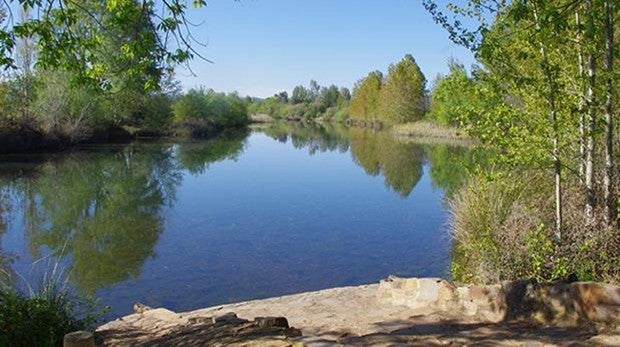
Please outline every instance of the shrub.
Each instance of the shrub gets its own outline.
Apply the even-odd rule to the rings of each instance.
[[[87,86],[71,85],[69,73],[61,71],[44,71],[39,74],[37,86],[37,96],[32,108],[37,123],[45,134],[68,138],[72,140],[79,140],[88,136],[96,126],[103,123],[106,114],[102,109],[102,99],[100,94]]]
[[[64,335],[77,330],[88,330],[93,328],[101,313],[92,313],[95,305],[92,300],[77,296],[69,290],[65,282],[58,281],[61,276],[55,276],[55,269],[48,278],[47,275],[36,292],[31,290],[29,295],[23,293],[5,283],[0,283],[0,346],[61,346]]]
[[[209,127],[214,130],[218,129],[242,126],[249,122],[248,110],[248,106],[245,100],[241,98],[235,93],[231,94],[217,93],[212,90],[206,91],[204,89],[196,90],[192,89],[186,94],[180,97],[178,101],[173,104],[172,108],[174,115],[175,122],[183,128],[189,126],[199,128],[204,127],[207,131]]]

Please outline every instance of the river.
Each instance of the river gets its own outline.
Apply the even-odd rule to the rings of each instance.
[[[338,126],[277,123],[249,130],[228,132],[210,140],[186,142],[138,141],[123,145],[89,145],[58,153],[4,156],[0,158],[0,271],[18,287],[36,286],[56,265],[58,278],[67,280],[70,287],[97,297],[102,305],[110,305],[106,319],[130,313],[134,302],[181,311],[220,304],[341,286],[376,282],[390,274],[405,276],[449,276],[451,242],[447,227],[448,211],[445,197],[460,186],[465,176],[464,166],[471,160],[471,151],[465,147],[401,139],[384,132]]]

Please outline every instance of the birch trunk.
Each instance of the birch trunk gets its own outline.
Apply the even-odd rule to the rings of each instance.
[[[617,212],[614,179],[614,168],[613,137],[614,133],[613,118],[614,74],[613,68],[614,58],[614,35],[613,0],[605,0],[605,30],[606,52],[605,61],[606,83],[606,97],[604,110],[605,114],[605,160],[604,185],[605,212],[604,217],[607,224],[609,225],[615,222],[617,218]]]
[[[595,141],[596,117],[595,98],[594,98],[596,78],[596,69],[595,58],[592,52],[592,48],[587,48],[587,74],[588,78],[586,94],[586,105],[588,110],[586,120],[586,137],[585,170],[585,189],[586,193],[585,214],[586,224],[592,224],[594,217],[595,198],[594,183],[594,163]],[[587,28],[586,32],[589,43],[593,44],[595,40],[594,33],[594,20],[592,10],[592,0],[586,0],[586,14],[588,18]]]
[[[541,56],[542,68],[547,84],[547,101],[549,105],[549,116],[553,131],[552,138],[552,154],[554,177],[555,192],[554,196],[555,202],[555,238],[559,243],[562,238],[563,219],[562,202],[562,182],[561,178],[562,172],[561,160],[559,154],[559,129],[557,117],[557,110],[555,97],[556,90],[546,51],[545,45],[542,39],[539,39],[539,48]],[[534,5],[534,17],[537,28],[540,32],[541,27],[539,15],[536,5]]]

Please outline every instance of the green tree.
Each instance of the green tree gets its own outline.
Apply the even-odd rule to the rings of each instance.
[[[383,74],[379,71],[373,71],[364,78],[358,81],[354,87],[349,108],[349,112],[352,118],[357,119],[371,121],[379,119],[379,106],[381,90],[383,85]]]
[[[334,85],[332,85],[326,88],[322,87],[319,96],[316,101],[318,105],[321,112],[325,112],[329,108],[337,105],[338,99],[340,95],[338,87]]]
[[[438,122],[447,125],[458,125],[460,119],[472,102],[476,102],[475,85],[475,81],[469,77],[465,68],[463,65],[454,60],[450,60],[448,64],[450,72],[447,76],[440,77],[432,90],[429,117]]]
[[[10,11],[6,22],[12,23],[0,30],[0,65],[7,67],[15,66],[14,54],[19,40],[35,37],[39,37],[39,50],[36,63],[43,68],[62,68],[75,73],[76,79],[90,82],[105,89],[111,81],[105,77],[116,73],[121,61],[124,73],[130,76],[150,77],[154,66],[168,68],[180,63],[185,63],[195,56],[201,56],[193,47],[195,43],[187,33],[190,27],[186,14],[188,8],[186,2],[181,0],[171,0],[160,3],[148,0],[123,0],[109,1],[103,6],[95,2],[78,2],[66,0],[11,0],[5,5],[18,7],[38,13],[38,17],[14,24]],[[100,51],[110,47],[108,39],[123,31],[133,29],[137,25],[147,24],[157,31],[136,31],[133,39],[123,42],[118,51],[114,51],[117,58],[110,60],[101,58]],[[147,77],[142,86],[146,89],[156,89],[158,85],[156,80]],[[192,5],[196,7],[205,6],[205,0],[193,0]],[[169,43],[167,37],[175,38]]]
[[[384,85],[381,90],[380,103],[380,111],[381,119],[387,123],[395,124],[418,120],[422,118],[426,111],[425,91],[426,85],[426,80],[415,60],[412,55],[407,54],[401,61],[389,67],[389,71]]]
[[[297,104],[309,101],[310,100],[308,95],[309,93],[307,89],[303,86],[300,85],[295,87],[292,92],[291,100],[290,100],[292,104]]]
[[[172,108],[177,125],[182,128],[188,128],[189,135],[201,135],[225,128],[239,127],[248,123],[248,106],[244,99],[240,97],[237,93],[226,94],[222,93],[218,93],[212,90],[197,89],[192,89],[182,96],[173,104]],[[277,99],[273,98],[274,101],[277,105]]]

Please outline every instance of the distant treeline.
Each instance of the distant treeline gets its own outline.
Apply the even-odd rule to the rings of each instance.
[[[455,62],[450,62],[450,74],[446,76],[439,76],[435,83],[435,89],[430,93],[426,88],[427,81],[412,55],[406,54],[402,60],[389,66],[386,76],[380,71],[373,71],[356,83],[351,94],[347,88],[339,88],[334,85],[322,87],[315,81],[311,81],[309,87],[299,86],[294,88],[291,95],[284,91],[263,100],[254,99],[248,110],[252,114],[266,114],[276,118],[303,120],[317,120],[343,122],[347,121],[358,124],[376,124],[391,125],[418,121],[425,118],[446,125],[456,125],[456,103],[463,102],[471,97],[471,82],[462,66]],[[459,96],[460,92],[456,88],[460,87],[459,83],[465,84],[467,94]]]
[[[334,85],[328,87],[320,86],[316,81],[312,80],[308,88],[301,85],[295,87],[290,96],[286,90],[263,100],[257,100],[250,105],[250,113],[255,114],[266,114],[276,118],[303,120],[312,120],[321,119],[321,120],[342,122],[348,118],[348,107],[351,96],[349,89],[345,88],[339,88]]]

